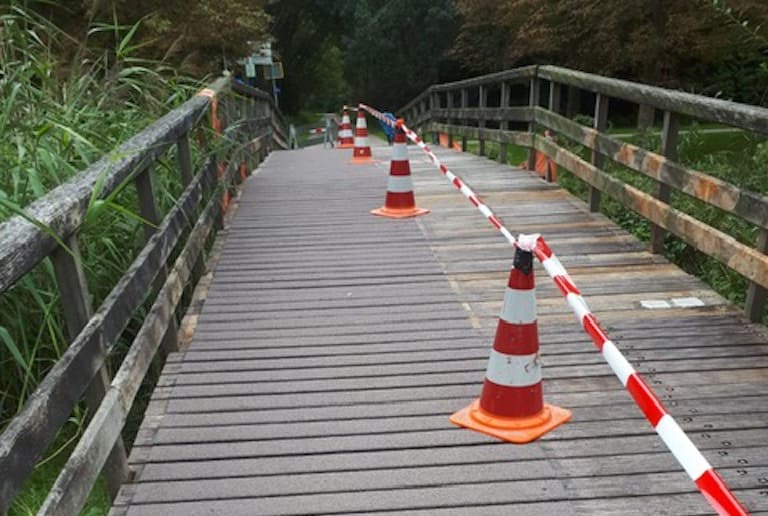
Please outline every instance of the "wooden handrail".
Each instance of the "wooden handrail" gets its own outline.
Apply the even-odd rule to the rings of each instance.
[[[208,87],[203,95],[194,96],[73,178],[25,208],[26,218],[14,217],[0,225],[0,292],[7,290],[45,258],[52,256],[72,343],[0,435],[0,514],[5,514],[35,466],[86,391],[93,418],[40,512],[44,514],[78,513],[103,466],[112,496],[128,472],[120,432],[135,395],[162,341],[171,341],[171,350],[175,345],[175,311],[185,287],[200,277],[204,245],[221,213],[221,196],[215,189],[227,191],[240,175],[236,174],[242,162],[256,164],[275,146],[284,147],[286,130],[283,117],[268,94],[221,77]],[[143,218],[158,225],[145,227],[147,243],[99,308],[92,312],[79,253],[78,234],[97,184],[102,198],[132,181],[136,182]],[[178,152],[179,180],[186,188],[164,219],[157,213],[150,178],[151,166],[174,145]],[[222,144],[202,151],[210,153],[197,173],[193,175],[189,133],[200,124],[215,96],[223,117]],[[135,313],[152,290],[160,290],[142,329],[135,339],[115,379],[110,379],[105,367],[105,359]],[[167,261],[178,246],[184,246],[171,272],[167,272]],[[219,162],[229,164],[221,175]]]
[[[718,123],[762,134],[768,134],[768,109],[552,66],[528,66],[455,82],[433,85],[397,112],[411,125],[431,133],[442,132],[454,137],[478,139],[482,153],[485,140],[499,143],[500,154],[506,155],[506,145],[513,143],[527,147],[531,158],[537,152],[542,152],[589,184],[589,204],[592,211],[600,209],[600,195],[605,193],[649,220],[652,225],[652,252],[662,252],[664,231],[670,231],[695,248],[727,265],[750,281],[746,311],[751,320],[760,320],[764,313],[768,283],[768,196],[741,188],[723,180],[685,166],[677,161],[678,120],[683,117]],[[664,127],[661,150],[649,149],[618,140],[605,132],[610,98],[636,103],[645,109],[660,110],[664,113]],[[670,206],[672,189],[740,218],[759,229],[760,237],[753,248]],[[579,90],[588,91],[596,97],[593,128],[585,127],[560,114],[559,107],[563,86],[568,88],[569,98],[577,99]],[[658,191],[648,195],[605,172],[606,160],[616,163],[655,180]],[[561,138],[585,147],[593,154],[589,163],[560,145],[537,134],[544,129],[552,130]],[[529,100],[527,107],[510,106],[509,84],[528,82]],[[483,107],[483,99],[489,89],[501,90],[501,102],[498,108]],[[467,91],[477,88],[481,107],[467,108]],[[527,133],[507,130],[509,123],[530,123]],[[543,107],[539,95],[543,83],[549,86],[548,108]],[[499,130],[484,127],[488,120],[498,123]],[[458,108],[453,100],[460,93],[463,103]]]

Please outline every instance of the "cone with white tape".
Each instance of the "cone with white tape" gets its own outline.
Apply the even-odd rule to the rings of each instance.
[[[395,134],[393,142],[393,151],[384,206],[370,211],[375,215],[393,218],[400,218],[413,217],[429,213],[429,209],[418,208],[415,203],[415,199],[410,171],[410,167],[405,133],[400,126],[401,119],[395,129]]]
[[[351,163],[358,164],[366,164],[373,163],[373,160],[368,138],[367,124],[364,109],[358,109],[354,142],[353,155]]]
[[[337,148],[342,149],[352,148],[354,145],[354,139],[350,119],[345,105],[344,107],[342,119],[338,134],[338,141]]]
[[[450,419],[454,424],[515,443],[528,443],[571,419],[570,411],[544,403],[536,310],[532,251],[517,246],[515,254],[514,265],[511,271],[480,398],[467,407],[453,414]]]

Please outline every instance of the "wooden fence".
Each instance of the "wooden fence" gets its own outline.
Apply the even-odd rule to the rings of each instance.
[[[222,200],[246,167],[254,167],[275,146],[286,148],[285,123],[269,95],[223,77],[66,183],[26,208],[27,218],[16,217],[0,224],[0,293],[6,291],[47,257],[54,266],[64,317],[72,343],[29,398],[21,412],[7,425],[0,437],[0,514],[6,513],[36,465],[84,396],[92,418],[40,510],[41,514],[78,514],[102,469],[112,497],[129,474],[121,432],[139,388],[155,357],[177,349],[177,322],[175,312],[185,289],[195,284],[204,270],[205,243],[221,224]],[[95,190],[103,198],[131,183],[136,187],[141,217],[150,224],[145,225],[146,244],[99,308],[93,312],[79,248],[78,235]],[[176,162],[184,192],[164,218],[158,212],[152,184],[152,165],[167,156],[175,146]],[[105,360],[139,307],[152,304],[115,375],[110,375]],[[193,171],[192,134],[199,137],[200,169]],[[209,124],[218,130],[207,131]]]
[[[478,140],[480,154],[485,155],[485,141],[499,143],[498,159],[506,163],[508,146],[512,144],[527,147],[529,168],[533,168],[536,151],[541,152],[589,185],[588,203],[591,211],[599,211],[602,192],[651,222],[651,250],[656,253],[663,252],[665,232],[670,232],[691,246],[724,264],[749,280],[745,311],[752,321],[761,320],[765,311],[768,274],[768,197],[749,191],[707,174],[684,166],[677,161],[678,137],[681,119],[711,122],[768,136],[768,109],[550,66],[531,66],[455,82],[432,86],[400,110],[399,114],[411,125],[433,133],[447,133],[452,141],[460,137],[463,151],[467,149],[467,139]],[[623,141],[606,132],[610,101],[637,104],[639,119],[651,119],[658,111],[663,121],[660,149],[647,149]],[[758,235],[755,242],[748,245],[670,205],[673,190],[717,208],[750,224]],[[655,188],[649,194],[606,171],[605,158],[654,180]],[[594,121],[590,128],[571,120],[585,96],[593,101],[594,108],[589,114]],[[561,142],[566,139],[589,150],[592,156],[587,160],[540,133],[545,129],[553,130]]]

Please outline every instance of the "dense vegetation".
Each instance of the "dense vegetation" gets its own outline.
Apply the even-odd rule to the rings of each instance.
[[[533,63],[554,64],[768,106],[768,4],[760,0],[428,0],[162,0],[62,0],[57,2],[11,0],[0,7],[0,221],[22,212],[25,205],[73,175],[186,98],[209,76],[227,67],[242,75],[235,60],[251,52],[256,44],[271,37],[287,74],[280,82],[282,107],[288,112],[334,111],[343,103],[361,100],[393,111],[431,84]],[[0,429],[14,415],[68,343],[50,262],[43,263],[11,290],[0,295]],[[142,240],[134,193],[126,188],[83,227],[83,256],[95,306],[99,304],[131,261]],[[752,189],[768,193],[768,146],[747,135],[732,148],[713,145],[697,131],[686,134],[680,149],[683,162]],[[669,255],[687,264],[735,300],[744,295],[743,280],[670,238]],[[82,414],[76,413],[27,493],[13,509],[19,514],[33,513],[44,487],[55,475],[56,463],[82,425]],[[755,232],[710,209],[696,207],[701,217],[750,242]],[[166,206],[172,204],[180,189],[174,172],[166,174],[161,163],[157,187]],[[644,221],[608,202],[605,210],[641,237],[648,230]],[[564,173],[563,182],[577,193],[581,187]],[[653,149],[656,136],[649,134],[645,143]],[[103,498],[93,511],[104,512]]]

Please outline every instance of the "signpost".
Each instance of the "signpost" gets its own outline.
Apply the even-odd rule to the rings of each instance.
[[[274,60],[270,41],[259,45],[258,50],[246,58],[238,60],[238,63],[244,66],[246,78],[251,82],[257,77],[256,66],[260,66],[263,71],[263,76],[265,80],[272,82],[272,90],[274,99],[276,106],[278,103],[278,94],[281,92],[275,80],[284,78],[284,72],[282,63]]]

